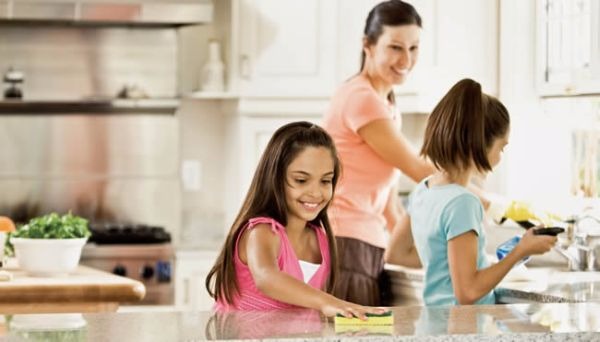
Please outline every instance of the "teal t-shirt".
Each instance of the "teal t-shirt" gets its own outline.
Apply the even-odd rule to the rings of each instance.
[[[458,303],[453,290],[448,261],[448,241],[471,230],[478,235],[478,245],[477,268],[481,269],[489,266],[484,254],[485,238],[482,225],[483,219],[483,208],[478,198],[466,188],[456,184],[452,184],[428,187],[428,178],[418,184],[414,191],[410,194],[408,209],[411,219],[411,229],[416,247],[425,271],[423,297],[426,305],[454,305]],[[491,291],[475,303],[477,304],[495,304],[495,293]]]

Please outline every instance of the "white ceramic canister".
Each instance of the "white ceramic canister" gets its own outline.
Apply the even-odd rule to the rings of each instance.
[[[221,57],[219,41],[213,40],[209,42],[208,56],[208,60],[203,68],[201,78],[201,90],[207,92],[223,92],[225,89],[225,67]]]

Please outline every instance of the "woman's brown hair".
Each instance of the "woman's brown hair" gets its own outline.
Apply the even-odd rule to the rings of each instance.
[[[492,167],[487,157],[488,151],[495,139],[503,137],[508,131],[510,123],[508,111],[499,100],[482,92],[480,84],[470,79],[463,79],[454,85],[436,106],[428,119],[421,155],[428,157],[437,168],[449,172],[461,172],[474,165],[478,171],[491,171]]]
[[[238,291],[238,287],[234,264],[235,252],[235,246],[240,234],[251,218],[262,216],[270,217],[285,226],[287,222],[288,211],[285,197],[286,175],[288,167],[298,154],[308,147],[324,147],[328,149],[334,162],[334,175],[332,181],[332,189],[334,193],[340,174],[340,164],[334,142],[327,132],[320,127],[308,122],[293,122],[280,127],[274,134],[265,148],[240,211],[230,229],[220,253],[214,265],[208,274],[205,285],[210,295],[217,300],[222,299],[231,304],[234,295]],[[334,237],[327,214],[328,204],[310,224],[324,227],[327,238],[330,252],[331,270],[327,283],[327,292],[331,292],[337,275],[337,253]]]

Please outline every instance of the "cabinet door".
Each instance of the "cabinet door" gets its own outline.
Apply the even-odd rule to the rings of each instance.
[[[239,0],[239,21],[238,34],[239,53],[240,93],[246,97],[301,97],[326,96],[331,93],[334,86],[336,51],[335,47],[336,1],[330,0]]]
[[[339,84],[358,73],[360,69],[360,58],[362,50],[362,41],[364,34],[364,28],[369,11],[381,0],[343,0],[339,2],[337,32],[338,30],[338,39],[336,43],[338,51],[338,58],[337,62],[338,74],[336,81]]]
[[[494,0],[483,1],[477,0],[456,0],[451,2],[439,0],[420,0],[424,7],[423,13],[427,13],[429,22],[424,22],[425,30],[433,30],[424,39],[431,45],[423,47],[432,49],[433,55],[429,57],[426,67],[431,69],[424,76],[420,85],[426,87],[432,87],[436,90],[430,95],[435,99],[434,104],[459,80],[465,78],[471,78],[479,82],[486,93],[497,95],[498,23],[498,2]]]
[[[578,0],[574,1],[558,0],[538,0],[536,9],[537,15],[537,73],[538,83],[541,95],[567,95],[596,94],[600,93],[600,0]]]
[[[209,295],[205,287],[205,280],[207,275],[214,263],[217,256],[217,252],[212,252],[204,251],[202,252],[190,252],[185,255],[178,253],[176,261],[176,265],[175,300],[175,304],[178,308],[196,310],[211,310],[214,304],[214,300]]]

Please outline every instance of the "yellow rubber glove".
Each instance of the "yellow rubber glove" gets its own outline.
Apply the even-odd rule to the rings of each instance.
[[[510,219],[514,221],[531,221],[529,220],[541,221],[539,217],[534,212],[531,206],[527,203],[519,201],[512,200],[509,204],[504,214],[504,218]]]
[[[504,214],[504,218],[510,219],[514,221],[533,221],[533,223],[542,224],[546,226],[552,226],[554,222],[562,221],[562,218],[558,215],[551,213],[543,211],[537,210],[528,203],[521,201],[516,201],[512,200],[509,204]]]

